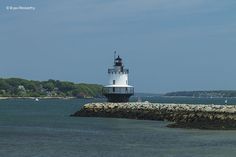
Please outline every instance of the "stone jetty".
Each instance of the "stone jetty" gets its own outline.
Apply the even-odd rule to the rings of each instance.
[[[92,103],[86,104],[78,111],[70,116],[91,117],[101,117],[124,118],[150,120],[169,121],[168,127],[187,128],[210,129],[236,129],[236,105],[215,105],[193,104],[174,104],[160,103],[138,102],[131,102],[127,103]]]

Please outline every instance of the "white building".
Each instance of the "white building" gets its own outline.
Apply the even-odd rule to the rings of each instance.
[[[113,68],[109,68],[108,70],[109,84],[103,87],[103,95],[107,97],[109,103],[110,102],[127,102],[129,101],[129,97],[133,95],[134,93],[134,87],[129,85],[128,84],[128,78],[129,70],[124,68],[122,61],[122,60],[118,55],[117,59],[115,56],[114,60],[114,64]]]

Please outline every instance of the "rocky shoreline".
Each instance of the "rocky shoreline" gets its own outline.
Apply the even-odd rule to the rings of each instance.
[[[135,119],[150,120],[154,120],[174,122],[169,124],[168,127],[181,128],[189,128],[206,129],[225,130],[236,129],[236,105],[219,105],[187,104],[172,104],[158,103],[136,102],[131,102],[129,103],[92,103],[86,104],[78,111],[70,116],[91,117],[101,117],[124,118]]]

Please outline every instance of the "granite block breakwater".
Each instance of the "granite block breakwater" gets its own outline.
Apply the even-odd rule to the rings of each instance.
[[[93,117],[100,117],[123,118],[137,119],[148,120],[156,120],[174,122],[167,125],[169,127],[186,128],[211,129],[236,129],[236,106],[232,105],[215,105],[193,104],[176,104],[158,103],[136,102],[131,102],[129,103],[92,103],[86,104],[78,111],[70,116]]]

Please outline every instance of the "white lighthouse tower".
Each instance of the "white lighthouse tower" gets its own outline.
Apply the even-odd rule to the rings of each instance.
[[[131,95],[132,96],[134,93],[134,87],[129,85],[128,84],[128,78],[129,70],[124,68],[124,66],[121,59],[118,54],[118,57],[115,56],[114,59],[114,64],[113,68],[109,68],[108,71],[109,80],[109,84],[103,87],[103,95],[107,97],[109,103],[110,102],[128,102]]]

